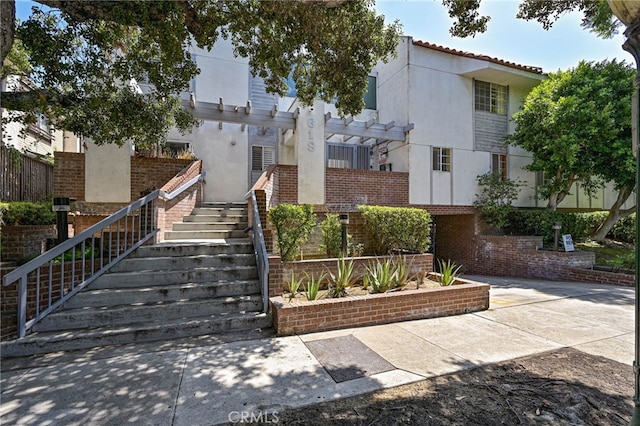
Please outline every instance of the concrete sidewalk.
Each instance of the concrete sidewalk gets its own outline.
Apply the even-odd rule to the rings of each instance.
[[[240,420],[242,415],[269,420],[266,414],[417,381],[431,377],[564,347],[570,347],[631,365],[634,353],[634,288],[601,285],[473,276],[464,277],[491,284],[491,308],[487,311],[466,315],[280,338],[276,337],[223,343],[202,339],[173,344],[152,344],[103,349],[81,353],[55,354],[31,360],[5,360],[2,365],[0,419],[1,424],[38,424],[61,425],[114,424],[207,425]]]

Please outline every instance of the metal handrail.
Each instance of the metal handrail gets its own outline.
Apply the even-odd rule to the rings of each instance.
[[[3,285],[7,286],[18,282],[18,338],[24,337],[29,329],[72,297],[117,263],[158,233],[154,201],[160,197],[167,199],[173,198],[204,178],[202,173],[168,194],[158,189],[123,208],[80,233],[5,275],[3,279]],[[70,253],[70,260],[64,258]]]
[[[253,212],[253,220],[251,227],[255,255],[258,268],[258,275],[261,287],[263,306],[263,312],[268,312],[269,306],[269,293],[268,284],[269,266],[266,246],[258,208],[255,193],[252,189],[249,193],[251,197]]]

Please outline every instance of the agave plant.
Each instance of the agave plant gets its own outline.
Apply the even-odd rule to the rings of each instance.
[[[459,275],[459,272],[462,267],[462,265],[459,266],[450,260],[445,261],[440,259],[438,263],[439,264],[440,274],[439,281],[442,286],[449,286],[453,284],[456,279]]]
[[[337,274],[331,274],[331,282],[329,290],[329,296],[336,298],[347,296],[347,289],[351,287],[355,282],[354,269],[354,265],[351,259],[348,263],[344,258],[339,258],[337,265]]]
[[[374,265],[367,266],[365,273],[367,281],[371,287],[373,293],[383,293],[392,288],[396,279],[397,271],[390,259],[386,259],[384,262],[377,261]]]
[[[312,274],[311,275],[307,274],[307,285],[305,289],[305,294],[308,300],[315,300],[318,298],[318,294],[322,281],[325,279],[326,275],[323,271],[317,278]]]
[[[296,294],[297,294],[301,284],[301,280],[295,277],[294,273],[292,270],[291,279],[288,286],[289,290],[289,301],[290,301],[295,298]]]

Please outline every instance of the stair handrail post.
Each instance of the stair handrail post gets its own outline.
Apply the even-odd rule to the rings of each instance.
[[[251,222],[249,224],[250,231],[252,232],[254,249],[258,270],[259,279],[261,287],[263,306],[263,312],[268,312],[269,308],[269,290],[268,286],[269,266],[265,240],[260,218],[255,191],[251,190],[248,194],[250,197],[252,208]]]

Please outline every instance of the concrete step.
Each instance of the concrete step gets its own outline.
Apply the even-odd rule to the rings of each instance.
[[[200,206],[202,207],[215,208],[241,209],[247,209],[249,204],[245,201],[238,201],[236,202],[202,202]]]
[[[23,339],[1,342],[0,349],[3,358],[16,357],[60,351],[68,351],[113,345],[118,345],[136,342],[145,342],[164,341],[189,337],[232,333],[236,333],[244,330],[266,329],[272,326],[272,318],[268,314],[253,312],[239,312],[222,314],[201,318],[195,318],[187,320],[159,320],[131,326],[104,328],[104,327],[87,330],[72,330],[61,332],[35,333]]]
[[[128,258],[132,258],[160,256],[164,257],[171,256],[190,256],[205,255],[228,254],[245,254],[254,253],[253,246],[246,236],[242,238],[221,243],[180,243],[166,242],[154,245],[142,246],[132,253]]]
[[[171,240],[214,239],[244,238],[248,238],[247,234],[242,231],[244,230],[235,230],[233,231],[166,231],[164,236],[165,240]]]
[[[111,272],[155,271],[171,270],[169,271],[189,270],[197,268],[222,268],[236,266],[248,266],[255,265],[255,255],[251,253],[249,254],[221,254],[210,256],[205,255],[185,256],[152,257],[142,258],[128,258],[121,261],[110,269]]]
[[[214,214],[210,215],[206,214],[194,214],[183,217],[183,222],[206,222],[210,223],[229,222],[248,222],[248,216],[245,214]]]
[[[246,216],[248,215],[246,207],[244,208],[236,208],[214,207],[206,207],[203,206],[195,208],[190,215],[208,215],[231,216]]]
[[[246,281],[222,281],[211,283],[190,283],[140,288],[99,289],[95,290],[91,286],[79,293],[64,304],[64,309],[77,309],[85,307],[101,307],[118,305],[151,303],[184,300],[210,299],[214,298],[247,295],[261,295],[260,281],[254,280]]]
[[[172,231],[226,231],[243,230],[247,227],[248,223],[246,222],[177,222],[173,224]]]
[[[218,281],[253,280],[258,279],[258,273],[255,264],[251,266],[240,266],[217,268],[196,268],[189,270],[181,270],[173,271],[169,270],[153,271],[117,272],[105,274],[95,280],[90,286],[91,289],[124,288],[150,287],[169,285],[179,283],[201,283],[206,282],[210,283]]]
[[[242,312],[251,312],[262,311],[262,299],[260,295],[240,296],[212,299],[189,301],[161,302],[152,303],[123,305],[108,307],[65,309],[52,313],[43,319],[32,328],[35,332],[48,331],[56,331],[91,328],[98,324],[102,327],[122,326],[148,322],[160,319],[167,320],[192,318],[218,315],[223,313]]]

